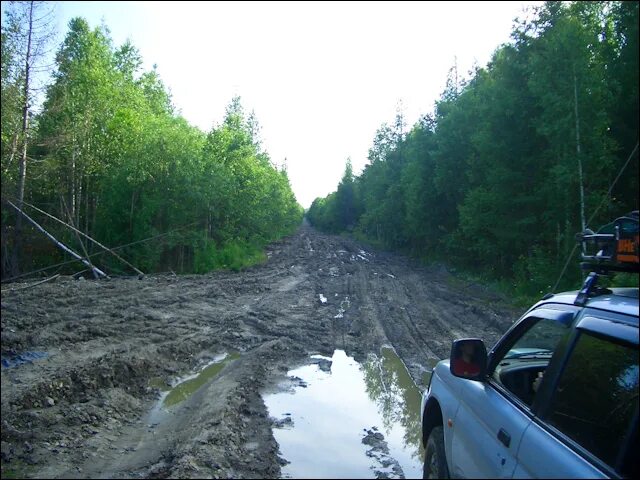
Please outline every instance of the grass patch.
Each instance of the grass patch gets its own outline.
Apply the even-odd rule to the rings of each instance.
[[[224,367],[228,363],[237,359],[240,358],[240,354],[236,352],[232,352],[222,360],[211,364],[206,367],[194,378],[185,381],[172,388],[167,396],[164,400],[163,404],[168,407],[181,402],[190,396],[211,379],[217,375]]]
[[[34,473],[35,468],[20,461],[14,461],[10,462],[13,464],[12,468],[8,468],[3,466],[1,470],[1,479],[17,479],[30,478],[30,475]]]
[[[461,289],[468,287],[470,283],[480,285],[505,297],[508,303],[519,309],[525,309],[537,302],[548,292],[544,291],[535,292],[519,286],[517,281],[513,279],[495,279],[485,275],[475,272],[471,272],[467,270],[458,268],[448,269],[452,274],[449,278],[448,282],[452,288]]]
[[[209,241],[203,246],[195,250],[194,267],[195,273],[206,273],[213,270],[222,269],[227,269],[235,271],[239,271],[245,268],[258,264],[266,262],[267,257],[261,245],[241,240],[236,240],[221,246],[216,245],[214,241]]]

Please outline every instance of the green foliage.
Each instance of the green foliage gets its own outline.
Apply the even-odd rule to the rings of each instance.
[[[287,172],[273,167],[267,153],[261,150],[256,115],[245,116],[239,97],[233,98],[221,125],[206,133],[192,126],[175,112],[169,92],[156,71],[141,72],[142,58],[130,41],[115,49],[106,27],[92,29],[83,18],[75,18],[69,22],[69,30],[57,53],[52,83],[47,86],[43,108],[37,119],[37,146],[29,153],[39,161],[31,167],[32,179],[25,199],[44,207],[50,213],[73,224],[106,245],[114,246],[136,243],[120,252],[142,271],[205,272],[215,268],[239,269],[264,260],[261,250],[266,243],[292,232],[301,221],[303,212],[292,191]],[[12,95],[14,71],[9,41],[3,26],[3,69],[2,98]],[[14,117],[5,112],[3,100],[3,198],[5,193],[4,174],[17,175],[8,161],[10,152],[5,145],[13,131]],[[22,267],[23,271],[49,263],[52,256],[30,256]],[[77,240],[57,227],[49,225],[53,233],[79,251]],[[124,267],[102,255],[97,263],[115,269]]]
[[[570,253],[575,252],[557,290],[578,288],[582,277],[574,234],[581,230],[579,159],[582,167],[587,226],[594,229],[629,211],[638,209],[638,154],[608,196],[607,191],[636,144],[638,132],[638,2],[548,2],[538,8],[533,18],[517,24],[512,34],[512,42],[497,49],[487,67],[469,72],[470,78],[461,80],[454,65],[433,116],[426,115],[405,135],[398,118],[393,126],[384,123],[374,136],[368,163],[360,176],[353,180],[358,211],[354,234],[383,246],[406,251],[428,261],[444,260],[523,298],[539,297],[553,288]],[[338,200],[344,191],[344,179],[334,193],[314,201],[308,216],[313,224],[332,233],[347,230]]]
[[[259,263],[263,263],[267,258],[262,249],[262,245],[258,246],[247,242],[238,241],[229,243],[221,247],[217,247],[214,241],[206,240],[201,248],[196,248],[194,260],[194,273],[205,273],[212,270],[219,269],[227,269],[238,271],[242,269]]]
[[[640,286],[640,277],[638,274],[621,272],[616,272],[610,282],[608,286],[611,287],[636,287],[636,288]]]
[[[312,204],[307,213],[307,216],[312,223],[327,231],[337,233],[341,231],[352,231],[356,224],[362,210],[358,191],[358,187],[355,182],[352,167],[351,160],[347,159],[343,176],[339,184],[336,192],[323,199],[317,199]]]
[[[14,165],[21,126],[21,107],[24,98],[21,86],[23,79],[23,74],[19,64],[20,60],[19,46],[17,38],[19,34],[18,27],[11,19],[6,26],[3,21],[1,36],[1,72],[0,76],[1,84],[1,136],[2,182],[3,187],[10,179],[14,182],[17,175]]]
[[[513,286],[516,295],[527,297],[534,297],[538,298],[546,293],[551,292],[557,277],[554,267],[554,262],[550,257],[549,253],[544,251],[540,246],[534,246],[529,255],[520,257],[514,266],[515,281]],[[573,266],[578,266],[578,256],[575,254]]]

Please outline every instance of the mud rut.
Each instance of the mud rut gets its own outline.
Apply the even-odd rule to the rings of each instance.
[[[491,346],[519,313],[489,290],[454,279],[444,268],[425,268],[404,257],[372,250],[344,237],[324,235],[305,225],[295,234],[269,246],[267,263],[239,272],[218,272],[201,276],[149,276],[144,279],[78,280],[63,278],[25,290],[2,292],[2,352],[46,351],[48,358],[2,371],[2,477],[188,477],[279,477],[281,461],[260,391],[276,384],[289,370],[305,362],[310,353],[329,355],[338,347],[359,361],[385,344],[393,345],[421,389],[424,374],[436,360],[448,356],[452,338],[480,335]],[[154,376],[169,381],[192,371],[218,353],[235,350],[243,353],[214,379],[174,409],[174,413],[160,424],[148,423],[148,414],[159,394],[147,385]]]

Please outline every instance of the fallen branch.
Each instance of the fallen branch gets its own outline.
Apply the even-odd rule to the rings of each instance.
[[[57,274],[53,276],[37,282],[22,287],[6,289],[5,291],[12,291],[10,292],[17,291],[26,289],[48,282],[54,280],[60,276],[60,274]]]

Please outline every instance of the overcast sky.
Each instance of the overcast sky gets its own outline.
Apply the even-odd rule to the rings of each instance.
[[[485,67],[496,47],[509,40],[514,18],[524,16],[523,6],[541,2],[229,2],[70,2],[54,2],[60,42],[66,33],[68,21],[75,16],[85,17],[93,28],[104,21],[109,28],[115,45],[119,46],[128,38],[140,50],[146,70],[156,63],[159,74],[171,92],[174,104],[188,121],[206,131],[223,119],[226,106],[234,95],[240,95],[246,112],[254,110],[261,127],[263,146],[275,163],[282,164],[286,157],[290,180],[298,201],[307,209],[314,198],[333,192],[342,175],[347,157],[351,158],[356,174],[363,168],[377,128],[384,122],[392,122],[400,101],[408,126],[413,125],[421,115],[432,112],[434,103],[444,88],[448,72],[457,57],[458,72],[467,73],[475,63]]]

